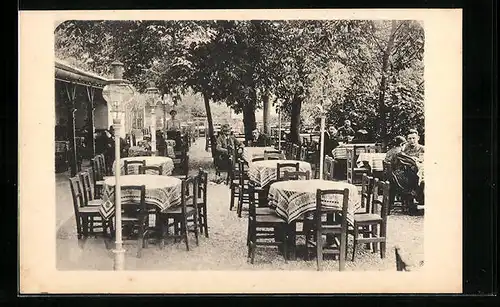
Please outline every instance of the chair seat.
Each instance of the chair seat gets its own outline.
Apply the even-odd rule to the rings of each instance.
[[[377,222],[382,221],[382,217],[380,215],[376,214],[365,213],[361,213],[359,214],[355,214],[354,217],[354,221],[358,223],[369,222]]]
[[[103,186],[104,184],[104,180],[98,180],[100,181],[96,181],[95,184],[97,186]]]
[[[176,207],[169,208],[163,213],[168,214],[182,214],[182,209],[180,206],[176,206]],[[186,206],[186,214],[191,214],[194,212],[194,208],[191,204],[191,206]]]
[[[89,200],[87,204],[87,206],[101,206],[103,202],[103,200],[101,199],[96,199],[92,200]]]
[[[285,223],[285,220],[276,215],[257,215],[256,218],[256,222],[259,223]]]
[[[275,215],[275,210],[269,207],[262,207],[260,208],[256,208],[256,214],[259,215]]]
[[[127,216],[122,216],[122,221],[125,222],[134,222],[138,221],[138,218],[137,217]]]
[[[99,214],[99,207],[95,206],[87,206],[85,207],[80,207],[79,210],[80,213],[86,213],[90,214],[91,213],[95,213]]]

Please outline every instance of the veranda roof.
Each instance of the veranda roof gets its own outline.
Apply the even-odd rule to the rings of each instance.
[[[56,59],[55,62],[55,79],[63,82],[74,83],[80,84],[80,85],[96,87],[101,89],[108,83],[108,79],[93,73],[85,71],[81,69],[73,67],[66,63],[60,60]]]

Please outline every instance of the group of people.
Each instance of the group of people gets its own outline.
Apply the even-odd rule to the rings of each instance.
[[[351,121],[347,119],[344,121],[344,125],[337,129],[335,126],[331,125],[328,128],[324,133],[324,152],[329,155],[341,142],[348,143],[363,143],[368,142],[368,132],[363,129],[356,131],[351,127]]]
[[[424,149],[424,145],[419,144],[420,137],[417,130],[413,129],[410,129],[407,138],[400,136],[395,137],[392,143],[392,148],[386,152],[385,162],[390,163],[398,153],[403,153],[413,158],[418,162],[423,162]]]

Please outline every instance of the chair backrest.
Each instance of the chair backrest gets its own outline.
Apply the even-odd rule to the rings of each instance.
[[[198,173],[197,180],[198,186],[197,184],[198,190],[198,199],[201,199],[204,204],[207,204],[207,197],[208,177],[208,173],[202,169],[200,168]]]
[[[292,172],[285,170],[282,179],[285,180],[310,180],[310,172],[309,170],[301,172],[302,171],[292,171]]]
[[[135,216],[141,218],[147,217],[148,213],[147,206],[145,200],[145,192],[146,190],[145,185],[121,185],[121,191],[122,195],[125,193],[132,191],[139,191],[140,195],[139,203],[133,202],[122,202],[122,212],[129,216]]]
[[[76,176],[74,177],[69,178],[70,186],[73,202],[73,206],[75,211],[75,215],[79,213],[79,208],[84,207],[84,200],[81,185],[80,179]]]
[[[183,180],[182,179],[181,192],[181,209],[183,214],[185,214],[187,210],[187,205],[192,199],[192,204],[196,211],[197,213],[198,211],[198,194],[197,177],[188,176],[188,177]]]
[[[323,179],[326,180],[331,180],[331,173],[330,168],[331,170],[331,165],[333,162],[331,158],[329,156],[325,155],[324,159],[323,168]]]
[[[98,177],[100,176],[99,169],[99,165],[96,158],[95,157],[91,159],[92,177],[94,185],[96,184],[94,183],[100,180],[102,179]]]
[[[252,182],[249,182],[248,185],[248,190],[249,198],[248,202],[249,206],[248,211],[249,223],[254,222],[255,222],[256,218],[256,207],[255,188]]]
[[[265,160],[264,156],[260,156],[258,157],[254,157],[250,160],[253,162],[259,161],[263,161]]]
[[[139,174],[146,174],[146,171],[150,171],[157,172],[159,176],[160,175],[163,175],[163,169],[161,165],[155,166],[151,166],[139,165]]]
[[[300,166],[299,162],[295,162],[297,163],[277,163],[276,178],[277,182],[278,181],[282,180],[282,175],[285,168],[293,168],[293,171],[297,172],[300,170],[299,167]]]
[[[264,152],[264,160],[280,160],[285,159],[285,155],[279,152]]]
[[[386,221],[389,207],[390,194],[389,196],[390,188],[390,183],[386,181],[381,181],[377,178],[374,178],[373,183],[371,206],[370,213],[379,214],[385,222]]]
[[[87,204],[89,201],[94,199],[94,195],[93,194],[91,181],[89,172],[87,171],[83,171],[85,172],[80,172],[78,175],[81,183],[83,198],[85,204]]]
[[[105,176],[107,174],[106,161],[104,154],[100,154],[96,156],[100,165],[100,169],[102,176]]]
[[[374,178],[365,173],[362,175],[361,188],[361,206],[362,208],[366,208],[366,212],[371,212],[370,207],[373,189]]]
[[[125,175],[129,175],[129,166],[132,165],[146,166],[146,164],[145,160],[125,160],[124,163],[124,169]]]

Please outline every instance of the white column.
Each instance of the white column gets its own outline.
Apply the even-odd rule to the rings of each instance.
[[[121,169],[119,161],[120,161],[120,131],[121,127],[120,120],[119,118],[113,121],[114,125],[115,143],[115,208],[115,249],[113,250],[114,256],[114,270],[124,270],[124,258],[125,250],[123,249],[122,232],[121,199],[121,194],[120,175]]]
[[[325,115],[322,114],[321,117],[321,122],[320,131],[321,135],[320,136],[321,140],[320,145],[320,161],[319,175],[319,179],[323,179],[323,175],[324,153],[324,144],[325,140],[324,140],[325,120]]]
[[[155,111],[155,107],[152,107],[151,112],[152,123],[151,124],[151,143],[152,155],[155,156],[156,154],[156,120]]]

